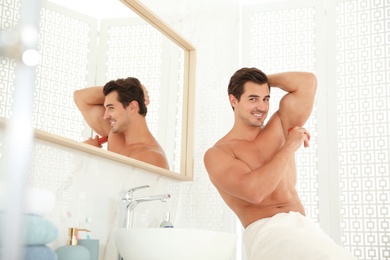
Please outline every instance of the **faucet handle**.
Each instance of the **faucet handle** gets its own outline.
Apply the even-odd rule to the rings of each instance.
[[[137,190],[147,188],[151,186],[148,185],[142,185],[144,186],[139,186],[128,190],[126,191],[121,191],[120,196],[122,200],[126,200],[132,198],[133,193]]]

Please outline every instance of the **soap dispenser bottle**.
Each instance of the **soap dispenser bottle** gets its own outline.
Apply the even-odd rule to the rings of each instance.
[[[165,212],[163,216],[163,220],[160,225],[161,228],[172,228],[174,227],[172,223],[170,221],[170,214],[169,212]]]
[[[90,260],[90,254],[89,250],[85,247],[78,245],[78,231],[85,231],[89,232],[89,230],[83,229],[73,228],[69,228],[68,231],[68,236],[67,245],[62,246],[56,249],[55,252],[57,254],[58,260]]]

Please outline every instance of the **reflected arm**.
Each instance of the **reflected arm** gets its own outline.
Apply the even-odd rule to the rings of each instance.
[[[82,114],[84,118],[87,123],[95,132],[101,136],[108,136],[110,130],[110,126],[108,122],[103,118],[105,113],[103,87],[90,87],[85,89],[76,90],[74,93],[74,101],[76,105]]]

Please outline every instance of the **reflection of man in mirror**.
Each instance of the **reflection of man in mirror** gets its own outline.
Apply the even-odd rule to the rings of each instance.
[[[169,168],[165,154],[162,148],[149,130],[145,119],[149,98],[146,90],[139,80],[129,76],[128,78],[109,81],[104,87],[92,87],[74,91],[74,101],[88,124],[101,138],[97,137],[88,139],[85,143],[98,147],[102,147],[101,144],[106,137],[108,141],[107,150],[167,169]]]

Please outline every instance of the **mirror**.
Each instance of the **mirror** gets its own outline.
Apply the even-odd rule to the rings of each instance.
[[[50,134],[80,142],[93,135],[73,102],[73,90],[98,85],[103,85],[110,80],[130,76],[137,77],[148,89],[151,101],[148,107],[147,121],[151,131],[166,152],[170,166],[170,171],[137,163],[134,165],[165,176],[181,180],[192,180],[193,172],[194,89],[195,83],[195,48],[173,29],[137,0],[73,1],[52,0],[52,2],[44,2],[41,13],[40,34],[38,49],[42,56],[41,64],[37,66],[37,85],[34,98],[34,126],[38,131],[37,138],[47,139],[47,136],[39,132],[41,130]],[[94,17],[89,13],[85,15],[85,10],[94,11],[99,4],[109,6],[119,6],[120,12],[104,11],[106,15],[121,13],[118,17]],[[10,113],[12,89],[1,90],[5,102],[1,105],[0,116],[8,118]],[[3,77],[1,84],[13,85],[12,70],[13,61],[6,60],[10,65],[10,77]],[[59,142],[60,138],[48,138]]]

